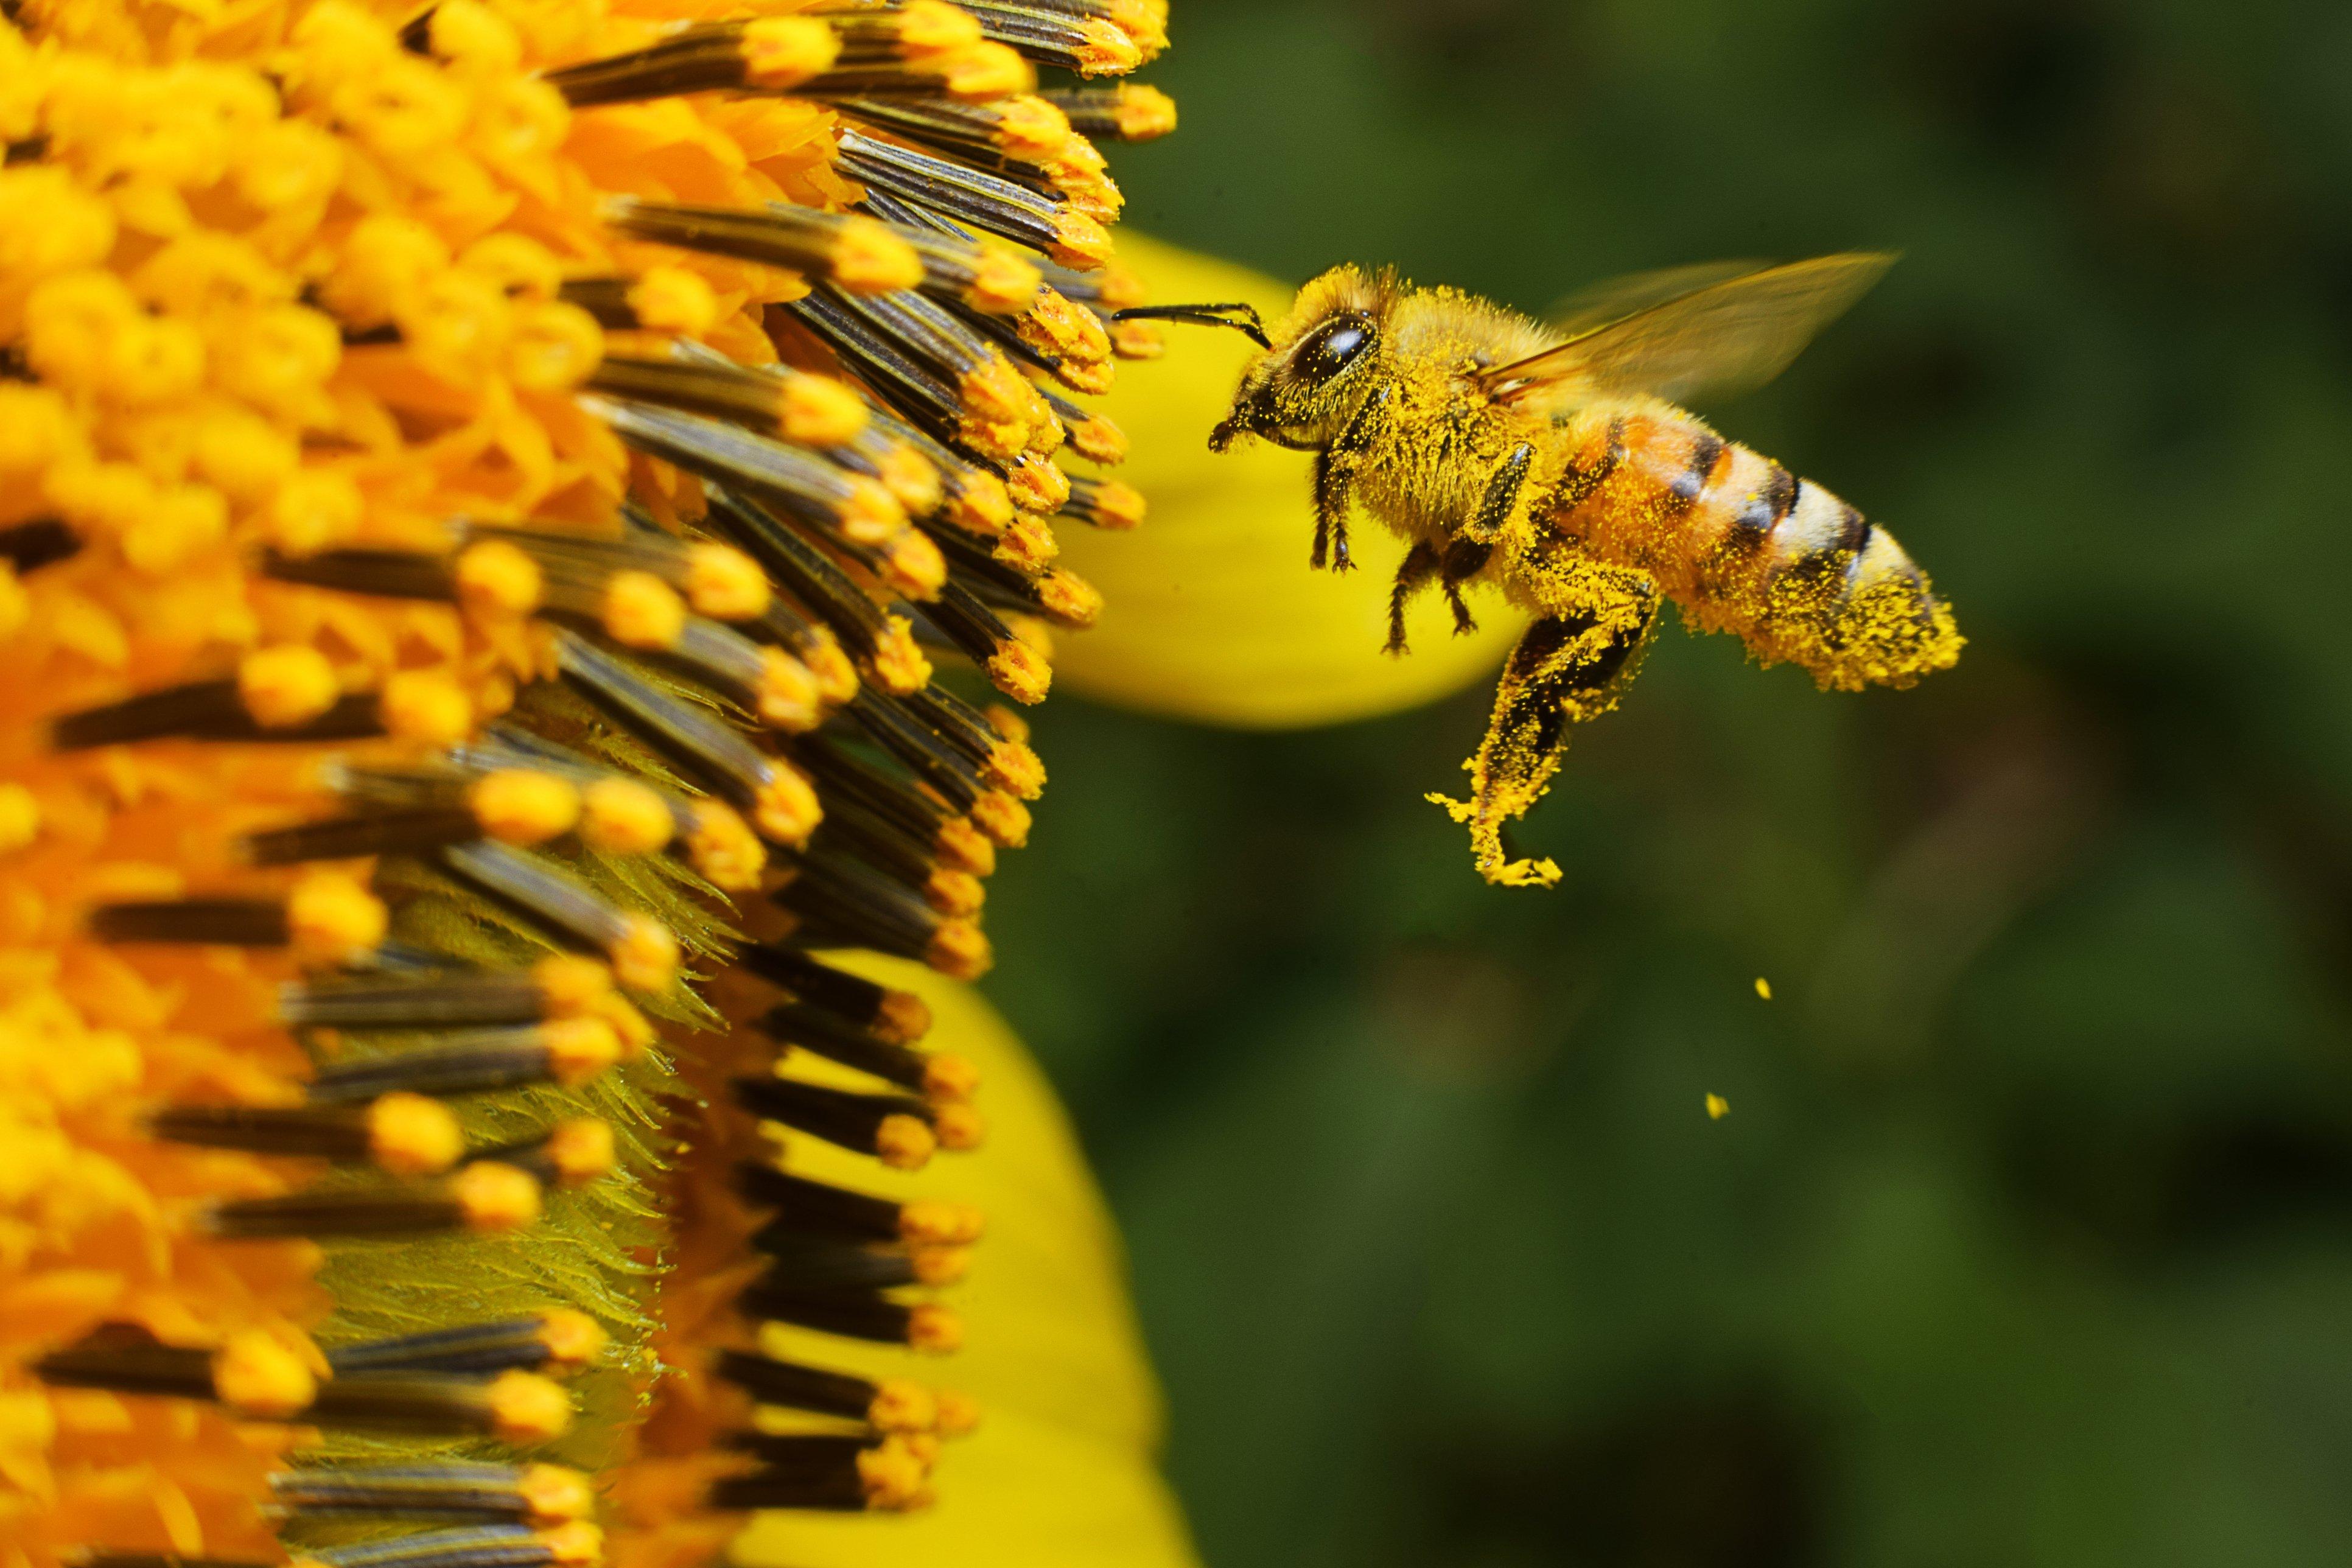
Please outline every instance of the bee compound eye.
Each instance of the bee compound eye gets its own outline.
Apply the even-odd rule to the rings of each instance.
[[[1372,331],[1369,323],[1359,318],[1344,317],[1319,329],[1297,358],[1299,373],[1310,382],[1322,383],[1340,374],[1363,353],[1372,341]]]

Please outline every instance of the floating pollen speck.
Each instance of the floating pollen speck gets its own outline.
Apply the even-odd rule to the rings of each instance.
[[[955,1490],[940,1443],[974,1429],[978,1406],[915,1373],[966,1340],[966,1318],[933,1295],[987,1265],[951,1163],[990,1134],[974,1056],[936,1047],[924,1002],[853,973],[859,948],[968,979],[989,966],[985,878],[1026,836],[1046,769],[1012,711],[1051,684],[1043,626],[1085,627],[1102,597],[1055,561],[1057,523],[1134,527],[1143,499],[1104,475],[1128,438],[1078,399],[1108,390],[1136,283],[1107,263],[1121,195],[1096,143],[1171,130],[1164,96],[1111,80],[1166,47],[1161,0],[891,0],[735,18],[686,0],[161,6],[142,0],[24,0],[0,18],[0,1147],[23,1194],[0,1240],[0,1531],[9,1564],[361,1568],[687,1568],[723,1558],[748,1510],[904,1512]]]
[[[1768,979],[1759,976],[1754,983],[1754,989],[1759,998],[1769,1002],[1773,995],[1772,989]]]
[[[1728,1114],[1730,1108],[1727,1099],[1718,1094],[1709,1093],[1705,1098],[1705,1107],[1709,1119],[1719,1121]]]

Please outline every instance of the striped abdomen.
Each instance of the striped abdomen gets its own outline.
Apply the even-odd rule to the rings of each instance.
[[[1580,413],[1563,431],[1568,461],[1551,501],[1550,526],[1596,559],[1648,571],[1695,626],[1736,633],[1761,659],[1798,663],[1825,686],[1902,685],[1954,663],[1962,642],[1949,609],[1900,545],[1846,502],[1745,447],[1722,440],[1696,417],[1662,405],[1620,406]]]

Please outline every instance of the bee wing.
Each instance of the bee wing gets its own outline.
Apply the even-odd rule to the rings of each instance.
[[[1780,374],[1811,339],[1867,291],[1895,260],[1889,253],[1845,253],[1780,265],[1726,263],[1679,268],[1618,280],[1570,301],[1565,341],[1548,350],[1483,374],[1491,395],[1511,402],[1570,385],[1592,393],[1648,394],[1682,403],[1702,391],[1727,394],[1759,386]]]

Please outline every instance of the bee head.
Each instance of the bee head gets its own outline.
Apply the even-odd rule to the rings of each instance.
[[[1356,411],[1381,360],[1389,302],[1397,290],[1391,278],[1370,278],[1354,267],[1341,267],[1307,284],[1288,318],[1275,329],[1265,350],[1246,366],[1231,413],[1210,436],[1211,449],[1223,452],[1239,437],[1253,436],[1295,449],[1318,449],[1336,440]]]

